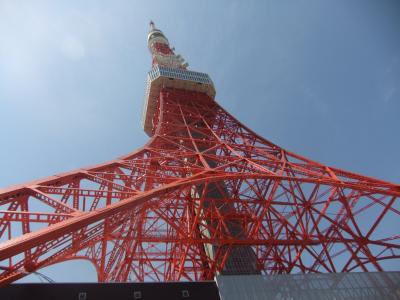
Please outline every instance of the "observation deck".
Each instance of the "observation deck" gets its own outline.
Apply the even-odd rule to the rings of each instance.
[[[157,101],[162,88],[167,87],[191,91],[204,93],[214,99],[216,92],[212,81],[208,74],[183,69],[167,67],[155,65],[152,70],[148,72],[147,79],[147,86],[142,114],[142,125],[147,135],[152,136],[153,122],[153,118],[157,105]]]

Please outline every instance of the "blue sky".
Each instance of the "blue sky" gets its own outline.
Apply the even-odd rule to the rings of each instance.
[[[189,69],[208,73],[216,84],[218,102],[237,118],[263,136],[287,149],[326,164],[394,182],[400,183],[400,2],[395,0],[278,1],[23,1],[0,0],[0,188],[106,161],[127,153],[144,144],[147,140],[140,123],[146,76],[151,64],[146,42],[149,20],[153,19],[179,53],[190,63]],[[94,278],[89,267],[72,276],[69,272],[74,261],[67,266],[52,267],[44,273],[57,280],[86,280]]]

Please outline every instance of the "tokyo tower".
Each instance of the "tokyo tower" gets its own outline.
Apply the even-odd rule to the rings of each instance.
[[[69,260],[84,259],[92,263],[96,269],[99,282],[152,281],[198,281],[211,279],[220,274],[330,273],[360,271],[381,271],[400,266],[400,234],[395,225],[400,216],[400,186],[324,165],[283,149],[253,132],[222,108],[215,100],[215,88],[208,74],[187,70],[188,65],[180,55],[175,54],[165,35],[151,22],[148,37],[148,46],[152,56],[152,68],[147,77],[147,87],[143,112],[143,126],[150,139],[143,147],[122,157],[88,168],[80,169],[0,190],[0,286],[4,286],[44,267]]]

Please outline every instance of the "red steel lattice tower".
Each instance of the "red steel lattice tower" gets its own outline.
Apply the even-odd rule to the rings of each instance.
[[[94,265],[100,282],[205,280],[213,278],[217,274],[258,274],[322,272],[381,271],[394,266],[398,269],[400,254],[400,237],[397,226],[400,213],[400,186],[390,183],[326,166],[285,150],[256,134],[229,114],[214,100],[215,90],[212,82],[207,74],[187,70],[187,65],[180,56],[175,54],[164,34],[151,23],[148,44],[153,60],[149,74],[143,116],[144,130],[151,138],[145,146],[127,155],[106,163],[53,176],[0,191],[0,286],[12,282],[38,269],[67,260],[86,259]]]

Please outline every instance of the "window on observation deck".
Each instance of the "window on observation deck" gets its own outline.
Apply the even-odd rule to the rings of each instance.
[[[154,80],[161,76],[178,79],[181,79],[193,81],[200,83],[202,83],[212,85],[212,82],[208,75],[204,73],[202,73],[186,70],[178,69],[167,67],[163,67],[157,66],[149,72],[149,79]]]

